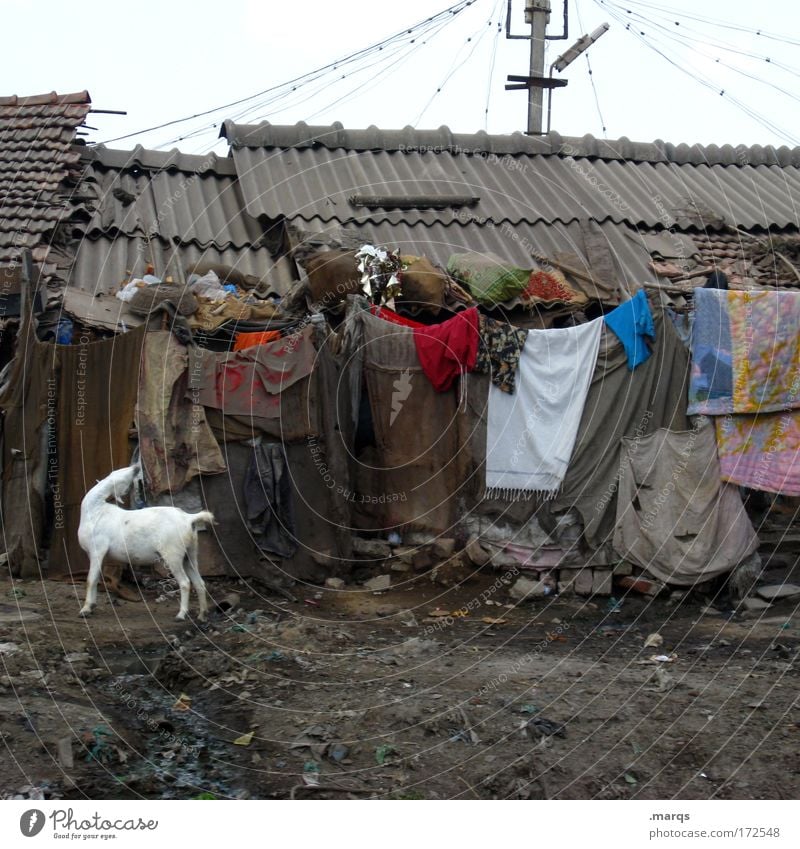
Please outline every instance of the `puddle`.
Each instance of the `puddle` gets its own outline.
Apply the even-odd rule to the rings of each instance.
[[[176,708],[180,694],[173,687],[162,685],[157,678],[158,667],[169,649],[159,648],[138,650],[106,648],[94,654],[98,665],[107,667],[114,675],[100,686],[114,731],[98,736],[99,746],[94,756],[117,781],[91,789],[102,798],[193,799],[200,798],[242,798],[241,766],[232,762],[230,744],[217,738],[218,726],[207,718],[207,711],[216,709],[213,700],[206,695],[190,701],[188,711]],[[224,707],[220,705],[219,715],[224,715]]]

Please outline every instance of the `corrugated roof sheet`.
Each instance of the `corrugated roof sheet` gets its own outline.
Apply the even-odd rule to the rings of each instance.
[[[182,269],[199,262],[223,264],[260,278],[275,278],[275,288],[279,290],[288,273],[284,261],[276,261],[266,248],[232,248],[219,249],[214,246],[202,247],[194,243],[180,245],[168,242],[158,237],[140,238],[118,235],[83,239],[78,245],[74,262],[70,272],[70,286],[95,294],[115,292],[121,283],[132,277],[141,277],[145,272],[146,266],[153,262],[158,275],[170,275],[180,281]]]
[[[288,149],[233,147],[233,155],[249,214],[276,218],[283,214],[291,219],[415,224],[456,223],[473,227],[475,223],[570,222],[583,217],[641,227],[702,226],[717,230],[724,221],[745,228],[797,225],[800,193],[800,168],[761,165],[736,167],[608,160],[549,155],[481,156],[415,150],[363,151],[304,146]],[[479,196],[477,204],[445,210],[416,208],[399,210],[390,207],[366,208],[352,204],[353,195],[384,195]]]
[[[524,268],[533,267],[532,253],[537,253],[553,258],[562,255],[573,255],[574,266],[590,276],[598,270],[588,258],[590,251],[586,244],[586,232],[581,222],[548,224],[544,222],[512,228],[488,226],[470,228],[455,226],[395,223],[361,224],[349,223],[343,226],[315,218],[304,227],[309,241],[355,244],[373,243],[400,249],[402,254],[423,255],[445,267],[451,254],[471,251],[498,256],[505,262]],[[616,280],[608,280],[609,286],[630,293],[644,282],[656,282],[657,278],[649,265],[650,257],[641,235],[628,227],[607,222],[599,226],[603,245],[610,255]]]
[[[53,93],[31,97],[0,97],[0,262],[7,262],[16,258],[23,247],[35,248],[45,246],[57,225],[71,214],[72,206],[64,197],[66,181],[76,175],[80,153],[74,144],[76,130],[83,122],[92,104],[87,91],[64,95]]]
[[[630,162],[662,162],[678,164],[761,165],[800,166],[800,147],[793,148],[768,146],[673,144],[658,140],[652,143],[633,142],[625,136],[615,140],[598,139],[590,134],[580,137],[564,137],[555,132],[540,136],[530,136],[520,133],[491,135],[484,132],[469,134],[453,133],[446,125],[434,130],[418,130],[409,126],[399,130],[381,130],[373,125],[363,130],[346,130],[339,121],[331,125],[315,126],[300,122],[294,125],[275,125],[265,122],[254,125],[239,124],[227,119],[219,132],[234,149],[246,147],[272,149],[325,147],[331,150],[424,152],[478,155],[493,153],[497,155],[564,155]]]
[[[243,248],[261,244],[264,233],[262,226],[246,212],[232,162],[215,156],[203,157],[180,154],[176,151],[165,154],[140,148],[133,152],[110,150],[98,146],[87,155],[88,162],[79,191],[82,196],[93,194],[95,199],[83,201],[94,210],[85,230],[88,236],[123,234],[128,236],[159,235],[166,240],[223,250],[232,247]]]

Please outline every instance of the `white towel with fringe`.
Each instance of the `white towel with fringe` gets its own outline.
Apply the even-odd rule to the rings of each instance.
[[[602,317],[579,326],[545,330],[530,330],[520,357],[516,393],[507,394],[491,383],[489,390],[487,428],[486,497],[511,500],[526,499],[535,494],[547,499],[555,497],[564,478],[572,453],[599,350],[603,321]]]

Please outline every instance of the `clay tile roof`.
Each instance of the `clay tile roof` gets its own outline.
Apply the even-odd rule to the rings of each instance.
[[[0,97],[0,264],[13,261],[23,247],[31,248],[40,262],[46,259],[48,245],[52,242],[57,225],[69,211],[67,182],[79,173],[79,149],[74,145],[76,132],[90,110],[91,100],[87,91],[61,95],[54,92],[28,97]]]

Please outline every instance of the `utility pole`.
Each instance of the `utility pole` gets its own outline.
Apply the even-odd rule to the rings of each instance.
[[[550,18],[551,5],[549,0],[526,0],[525,15],[526,22],[530,23],[531,28],[530,51],[530,78],[544,78],[545,58],[546,28]],[[539,135],[542,133],[543,121],[543,102],[544,88],[537,86],[529,87],[527,134]]]

